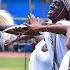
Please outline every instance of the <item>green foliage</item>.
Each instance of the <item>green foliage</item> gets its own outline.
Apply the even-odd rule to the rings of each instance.
[[[30,60],[28,58],[26,59],[26,63],[25,63],[25,58],[0,58],[0,70],[28,70],[28,61]],[[26,65],[25,65],[26,64]]]

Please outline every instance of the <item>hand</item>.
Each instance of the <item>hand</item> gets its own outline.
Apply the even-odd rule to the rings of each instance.
[[[38,30],[43,30],[44,32],[43,28],[44,30],[45,25],[50,24],[52,24],[52,21],[49,19],[41,19],[38,17],[36,18],[33,14],[34,17],[29,16],[28,19],[28,20],[31,24],[32,25],[26,24],[26,27],[27,25],[29,29],[35,30],[40,31]]]
[[[30,12],[30,15],[28,15],[28,21],[32,24],[36,24],[39,23],[37,24],[41,23],[40,24],[44,22],[44,19],[42,19],[38,17],[37,18],[32,14]]]
[[[6,40],[5,42],[5,46],[9,46],[10,45],[14,43],[10,40]]]
[[[40,29],[42,26],[41,22],[42,23],[45,22],[41,19],[37,18],[28,17],[28,21],[32,24],[28,25],[30,24],[26,24],[26,25],[29,29],[36,30]]]

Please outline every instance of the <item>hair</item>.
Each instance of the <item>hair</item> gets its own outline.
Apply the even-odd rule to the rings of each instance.
[[[60,0],[64,3],[67,13],[66,12],[67,16],[68,17],[66,17],[68,21],[70,18],[70,0]]]
[[[67,10],[70,11],[70,0],[62,0]]]

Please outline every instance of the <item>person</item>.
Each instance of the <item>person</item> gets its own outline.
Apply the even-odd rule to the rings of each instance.
[[[13,18],[12,17],[9,12],[8,12],[5,10],[0,10],[0,30],[5,28],[2,27],[5,26],[11,26],[15,25],[14,22]],[[0,39],[1,51],[4,51],[5,49],[5,48],[4,44],[7,39],[11,40],[9,39],[13,38],[17,37],[16,36],[6,33],[2,31],[0,31]]]
[[[66,44],[65,42],[67,41],[67,45],[69,48],[70,43],[69,45],[70,41],[69,43],[69,36],[70,30],[69,32],[70,26],[69,27],[70,22],[68,21],[67,20],[69,20],[69,15],[70,17],[69,13],[64,5],[64,3],[63,2],[59,0],[55,0],[51,5],[51,10],[49,11],[48,16],[53,22],[53,23],[57,23],[56,24],[50,25],[45,25],[45,26],[40,24],[40,23],[44,23],[40,21],[35,18],[29,17],[29,21],[33,24],[31,25],[27,25],[29,28],[30,30],[30,28],[34,31],[47,31],[55,33],[57,33],[56,37],[57,35],[56,42],[56,46],[57,50],[56,48],[57,55],[57,58],[59,62],[58,61],[59,65],[60,65],[63,58],[63,57],[67,51]],[[26,32],[29,33],[29,32],[30,31]],[[66,33],[67,37],[65,35]],[[45,39],[46,41],[46,36]],[[63,20],[61,20],[62,18]],[[64,20],[65,18],[66,20]]]
[[[0,12],[0,31],[1,31],[11,26],[15,25],[14,22],[14,20],[11,14],[6,10],[1,9]]]
[[[56,37],[56,47],[57,57],[59,65],[60,65],[63,58],[63,57],[67,51],[69,48],[70,50],[70,20],[69,22],[70,17],[69,12],[66,8],[64,4],[61,0],[55,0],[51,6],[52,11],[51,9],[48,14],[49,14],[49,18],[54,22],[52,23],[56,23],[57,24],[49,25],[44,25],[46,26],[39,24],[42,22],[40,21],[39,21],[35,18],[33,18],[29,17],[29,21],[34,24],[30,25],[26,25],[30,28],[29,29],[31,28],[32,30],[39,31],[45,31],[52,32],[57,34]],[[58,12],[59,11],[61,12]],[[65,13],[67,14],[64,14]]]
[[[61,62],[63,58],[63,57],[67,51],[70,47],[70,30],[69,32],[70,28],[70,24],[69,26],[70,22],[68,21],[70,16],[69,13],[69,12],[64,5],[64,3],[60,0],[56,0],[56,2],[55,0],[51,6],[51,10],[49,12],[49,18],[54,22],[52,23],[56,23],[57,24],[49,25],[44,25],[46,26],[39,24],[42,22],[40,21],[39,21],[35,18],[29,17],[29,21],[34,24],[30,25],[27,25],[29,28],[30,29],[34,31],[46,31],[50,32],[57,33],[56,37],[57,36],[56,41],[56,45],[57,51],[56,50],[57,54],[58,60],[60,65],[61,63]],[[65,42],[67,41],[67,45],[66,44]],[[66,45],[68,48],[67,50]],[[65,18],[67,20],[64,20]],[[63,35],[58,35],[61,34]],[[61,20],[62,18],[63,20]],[[59,11],[61,12],[58,12]]]

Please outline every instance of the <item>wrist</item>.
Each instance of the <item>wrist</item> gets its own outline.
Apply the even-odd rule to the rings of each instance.
[[[47,31],[47,26],[42,26],[41,29],[42,32]]]

